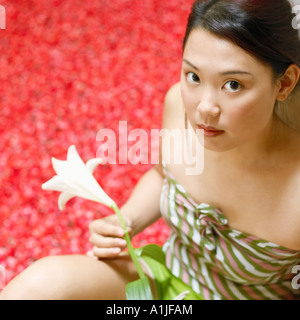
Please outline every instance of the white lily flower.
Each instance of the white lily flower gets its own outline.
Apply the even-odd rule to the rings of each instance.
[[[139,262],[131,242],[125,222],[116,203],[104,192],[92,174],[97,165],[101,163],[103,159],[97,158],[91,159],[85,164],[78,154],[76,149],[73,145],[69,147],[67,155],[67,160],[63,161],[52,158],[52,165],[57,175],[42,185],[42,189],[47,190],[60,191],[61,193],[59,197],[58,204],[59,208],[62,210],[65,204],[72,198],[76,196],[101,203],[113,209],[120,221],[122,227],[125,233],[124,237],[126,241],[129,253],[132,260],[135,265],[140,278],[139,280],[129,283],[131,292],[138,292],[137,297],[149,300],[153,299],[148,278],[145,275]]]
[[[94,169],[102,162],[102,158],[95,158],[91,159],[85,164],[78,154],[75,146],[73,145],[69,147],[66,161],[58,160],[56,158],[52,158],[52,165],[57,175],[46,182],[42,185],[42,189],[47,190],[60,191],[61,193],[58,200],[58,205],[61,211],[67,202],[74,197],[78,196],[90,200],[92,200],[112,208],[116,203],[105,193],[96,180],[93,175]]]

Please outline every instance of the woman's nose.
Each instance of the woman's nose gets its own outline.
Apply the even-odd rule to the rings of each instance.
[[[203,100],[202,98],[197,107],[197,110],[200,114],[203,119],[207,117],[218,117],[220,114],[220,108],[215,100],[216,99],[212,99],[204,98]]]

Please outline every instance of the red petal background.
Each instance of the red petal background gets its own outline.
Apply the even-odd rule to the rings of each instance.
[[[78,253],[85,253],[90,247],[88,240],[88,225],[90,221],[112,213],[107,207],[77,198],[70,201],[63,212],[59,212],[57,205],[58,193],[41,190],[41,184],[55,175],[50,162],[51,156],[64,160],[68,147],[73,143],[84,160],[95,157],[100,144],[96,139],[97,131],[107,127],[118,133],[119,121],[127,121],[128,129],[142,128],[149,133],[152,128],[160,129],[164,96],[169,87],[179,80],[180,75],[182,39],[192,0],[108,0],[12,0],[1,2],[6,11],[6,29],[0,31],[0,99],[1,103],[0,120],[0,191],[1,195],[0,212],[0,265],[6,269],[6,281],[10,280],[35,260],[48,255]],[[129,196],[137,181],[152,165],[129,164],[103,165],[96,169],[95,176],[108,194],[121,206]],[[168,235],[168,229],[162,219],[133,239],[134,247],[150,243],[162,244]]]

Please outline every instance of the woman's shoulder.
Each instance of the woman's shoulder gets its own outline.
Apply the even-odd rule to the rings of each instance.
[[[164,105],[162,127],[165,131],[161,131],[160,136],[159,160],[159,164],[156,165],[156,168],[161,175],[164,176],[162,165],[162,159],[163,149],[165,155],[165,150],[169,150],[169,146],[168,146],[163,138],[163,132],[170,131],[176,128],[184,126],[184,110],[181,97],[180,86],[179,82],[170,87],[167,92],[164,99]]]
[[[290,162],[290,166],[293,162],[294,166],[291,167],[294,168],[295,173],[295,177],[299,177],[298,180],[300,186],[300,129],[296,131],[297,130],[291,129],[291,134],[288,139],[287,146],[286,150],[288,154],[287,159],[289,160],[286,162]]]
[[[290,229],[290,247],[300,250],[300,134],[295,132],[294,132],[292,136],[291,140],[293,147],[289,149],[290,157],[287,157],[284,165],[285,178],[282,179],[286,182],[284,190],[284,194],[282,197],[286,203],[284,214],[289,221]],[[278,187],[278,189],[280,185],[279,180]]]
[[[164,128],[171,129],[180,126],[179,122],[184,124],[184,107],[182,101],[180,88],[180,84],[179,82],[175,84],[167,91],[167,92],[165,96],[164,103],[163,127]]]
[[[170,87],[166,94],[165,99],[165,104],[168,104],[168,106],[171,102],[171,104],[179,100],[177,99],[180,98],[181,98],[180,86],[180,82],[178,82],[176,83]]]

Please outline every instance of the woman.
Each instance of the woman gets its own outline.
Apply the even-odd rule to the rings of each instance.
[[[204,171],[199,175],[186,175],[187,163],[162,162],[143,176],[128,201],[121,209],[133,236],[157,220],[161,213],[171,228],[171,234],[163,249],[166,256],[166,267],[146,253],[142,254],[145,271],[152,279],[153,292],[157,299],[173,298],[180,292],[188,290],[187,299],[296,299],[297,290],[292,289],[292,268],[300,262],[300,134],[295,129],[296,125],[288,115],[300,113],[299,99],[300,43],[297,32],[291,25],[293,17],[288,0],[266,1],[246,0],[209,0],[195,2],[188,23],[184,44],[181,81],[169,90],[165,100],[164,120],[163,127],[169,130],[200,129],[204,148]],[[49,257],[36,262],[12,281],[1,294],[2,299],[125,299],[125,284],[138,278],[131,259],[120,253],[126,244],[122,238],[124,234],[115,216],[93,221],[90,226],[91,238],[94,248],[89,257],[79,256],[67,256]]]

